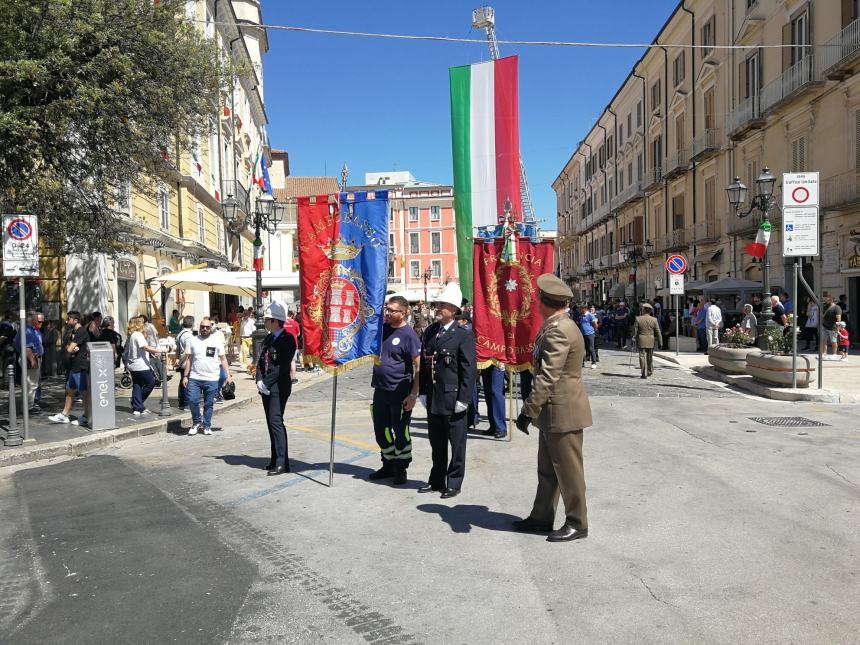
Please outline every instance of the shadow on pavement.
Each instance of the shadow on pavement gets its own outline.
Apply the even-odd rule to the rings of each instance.
[[[247,455],[217,455],[212,458],[222,460],[226,465],[233,466],[245,466],[250,468],[263,470],[265,466],[269,463],[269,458],[265,457],[255,457]]]
[[[473,527],[502,532],[515,532],[511,522],[522,518],[510,514],[491,511],[486,506],[472,505],[457,505],[452,507],[441,504],[422,504],[415,507],[420,511],[428,513],[437,513],[442,521],[448,524],[454,533],[470,533]]]

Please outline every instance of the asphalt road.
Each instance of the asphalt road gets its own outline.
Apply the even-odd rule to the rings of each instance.
[[[366,368],[340,377],[334,488],[327,488],[331,381],[303,390],[287,406],[293,474],[269,479],[261,469],[269,456],[261,409],[254,404],[222,413],[216,420],[223,430],[208,437],[160,436],[124,443],[104,454],[42,466],[0,471],[0,642],[9,643],[221,643],[725,643],[857,643],[860,620],[860,452],[858,407],[762,402],[661,364],[653,382],[630,378],[627,354],[603,352],[601,367],[585,374],[596,421],[584,438],[590,529],[588,540],[560,545],[510,531],[510,522],[528,512],[534,492],[535,437],[517,434],[509,444],[475,435],[469,443],[464,493],[451,501],[414,493],[429,472],[429,448],[421,412],[413,422],[416,455],[406,487],[366,481],[378,464],[368,413],[370,392]],[[820,425],[769,426],[752,418],[799,417]]]

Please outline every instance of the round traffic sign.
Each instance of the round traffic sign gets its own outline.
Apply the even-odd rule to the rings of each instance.
[[[681,255],[672,255],[667,258],[665,265],[666,270],[671,274],[676,275],[685,273],[687,269],[687,261],[685,257]]]
[[[808,189],[802,186],[795,188],[792,192],[792,199],[797,203],[802,204],[806,202],[810,197],[810,193]]]
[[[32,234],[32,227],[25,219],[15,219],[10,222],[7,228],[8,235],[13,239],[19,241],[24,241],[30,238]]]

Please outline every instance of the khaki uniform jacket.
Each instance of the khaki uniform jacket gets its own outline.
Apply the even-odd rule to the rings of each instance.
[[[645,314],[636,317],[632,330],[632,336],[635,340],[638,348],[643,349],[653,349],[655,346],[655,340],[657,345],[662,345],[662,337],[659,325],[657,319],[651,315]]]
[[[581,429],[592,425],[592,414],[582,380],[582,364],[584,356],[584,340],[578,327],[564,311],[545,320],[535,340],[536,354],[534,369],[533,389],[523,408],[523,413],[530,418],[539,429],[550,432],[561,432]]]

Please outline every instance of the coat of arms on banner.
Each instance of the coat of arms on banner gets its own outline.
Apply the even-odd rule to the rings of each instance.
[[[338,264],[321,275],[310,298],[308,310],[313,321],[322,328],[322,358],[334,361],[335,357],[349,354],[355,335],[364,326],[366,318],[374,314],[373,308],[367,305],[367,291],[364,279],[356,272]]]

